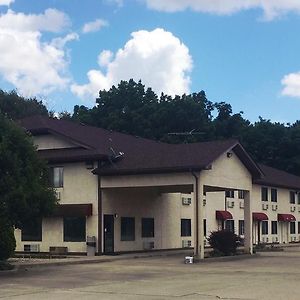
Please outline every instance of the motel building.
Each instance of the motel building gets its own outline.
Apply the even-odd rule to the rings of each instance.
[[[16,251],[24,252],[49,252],[57,250],[75,254],[96,255],[149,250],[193,248],[196,256],[204,259],[204,249],[208,244],[207,239],[212,231],[227,229],[232,231],[244,238],[245,252],[252,253],[253,245],[260,243],[287,243],[300,242],[300,177],[272,168],[255,163],[237,140],[216,141],[199,143],[173,145],[150,140],[63,120],[35,116],[20,120],[20,125],[31,134],[40,156],[46,160],[50,166],[52,183],[55,189],[59,204],[52,216],[36,222],[35,226],[26,226],[21,230],[15,230],[17,245]]]

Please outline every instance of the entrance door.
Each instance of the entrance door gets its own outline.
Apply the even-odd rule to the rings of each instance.
[[[104,254],[110,254],[114,252],[114,216],[112,215],[104,215],[104,235],[103,233],[104,239]]]

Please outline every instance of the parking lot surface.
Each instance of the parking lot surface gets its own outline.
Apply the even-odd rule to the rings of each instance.
[[[204,262],[197,264],[184,264],[182,255],[158,257],[141,258],[89,264],[37,267],[26,269],[0,276],[0,299],[23,299],[27,300],[46,299],[68,300],[79,299],[120,299],[124,300],[131,299],[208,299],[255,299],[259,300],[268,299],[300,299],[299,281],[300,275],[300,254],[299,247],[282,252],[268,252],[262,253],[258,256],[231,260],[212,261],[208,259]]]

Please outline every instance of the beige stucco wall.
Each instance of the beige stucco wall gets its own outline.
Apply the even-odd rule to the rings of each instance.
[[[89,236],[97,236],[98,212],[98,190],[97,177],[91,173],[91,170],[87,169],[84,162],[76,163],[60,164],[58,165],[64,167],[64,187],[56,190],[60,192],[61,197],[60,204],[73,204],[92,203],[93,209],[92,216],[87,217],[86,228],[86,234]],[[16,230],[15,236],[16,236],[17,245],[16,250],[22,252],[24,248],[24,244],[40,244],[40,251],[44,252],[48,252],[50,246],[66,246],[70,252],[86,252],[86,242],[63,242],[63,218],[45,218],[42,223],[42,242],[21,241],[21,234],[20,230]]]
[[[37,146],[38,150],[52,149],[71,148],[78,147],[78,146],[71,142],[58,136],[51,134],[47,134],[49,135],[44,135],[34,136],[34,144]]]

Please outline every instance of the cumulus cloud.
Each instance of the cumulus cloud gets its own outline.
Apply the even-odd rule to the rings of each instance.
[[[215,14],[224,15],[232,14],[243,10],[256,9],[262,9],[266,20],[271,20],[280,15],[290,12],[295,12],[300,13],[300,0],[225,0],[227,1],[221,0],[164,0],[165,1],[157,0],[143,0],[149,8],[161,11],[172,12],[180,11],[184,10],[189,9],[196,11]]]
[[[74,34],[70,34],[62,38],[58,38],[48,42],[42,40],[42,31],[53,32],[57,32],[62,31],[69,26],[69,18],[63,13],[54,9],[48,9],[42,14],[37,15],[31,14],[27,15],[9,10],[4,14],[0,15],[0,51],[1,55],[0,64],[0,75],[3,79],[12,84],[17,88],[19,92],[26,96],[32,96],[40,94],[46,94],[56,89],[60,89],[65,88],[69,81],[66,71],[68,64],[65,51],[63,48],[66,42],[77,38]]]
[[[291,73],[283,77],[283,78],[281,82],[284,87],[282,91],[282,94],[286,96],[296,97],[300,97],[300,72],[296,73]]]
[[[13,0],[0,0],[0,6],[8,6],[15,1]]]
[[[120,49],[114,54],[108,50],[102,51],[98,57],[98,63],[103,70],[98,69],[91,70],[87,73],[88,83],[83,85],[73,84],[70,90],[79,97],[84,99],[93,98],[98,95],[99,90],[104,89],[109,89],[113,84],[117,84],[122,80],[128,80],[132,78],[137,81],[141,79],[144,84],[151,87],[158,93],[164,92],[171,95],[189,93],[190,80],[189,73],[192,68],[192,59],[189,53],[189,49],[176,37],[170,32],[159,28],[152,31],[140,30],[131,34],[131,39]]]
[[[95,21],[84,24],[82,31],[84,33],[96,32],[100,30],[103,27],[108,26],[108,22],[106,20],[100,19],[96,19]]]

